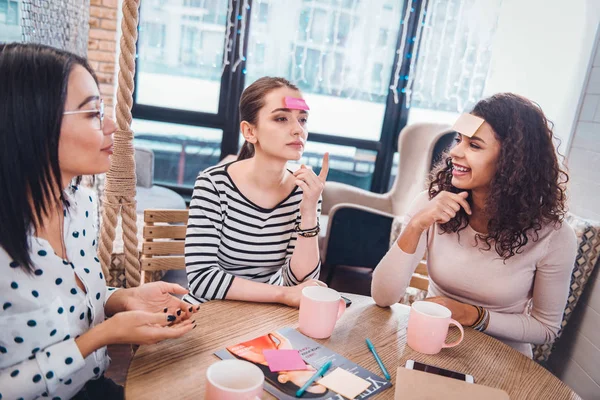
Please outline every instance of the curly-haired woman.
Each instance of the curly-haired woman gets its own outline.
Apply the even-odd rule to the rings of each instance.
[[[427,300],[442,304],[451,310],[453,318],[499,339],[528,356],[532,355],[531,345],[552,342],[559,331],[569,290],[570,278],[576,254],[576,237],[571,227],[562,221],[566,211],[565,185],[569,177],[560,167],[553,144],[552,126],[538,105],[518,95],[505,92],[477,102],[471,114],[485,120],[473,135],[457,134],[456,143],[443,164],[435,171],[428,192],[424,192],[415,199],[404,221],[403,230],[397,242],[380,262],[373,274],[372,295],[378,306],[388,306],[400,300],[417,265],[427,251],[427,265],[430,281]]]

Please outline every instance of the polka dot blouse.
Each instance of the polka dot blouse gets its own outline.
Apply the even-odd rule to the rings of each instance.
[[[33,399],[40,396],[52,399],[69,399],[82,389],[87,381],[98,377],[105,371],[109,363],[106,348],[101,348],[83,359],[74,339],[105,319],[104,306],[113,289],[107,288],[97,254],[97,230],[93,219],[94,201],[91,192],[83,188],[73,188],[66,191],[69,208],[65,210],[65,242],[68,260],[59,257],[47,241],[30,235],[31,257],[36,269],[33,274],[26,273],[0,246],[0,399]],[[77,286],[75,274],[85,286],[85,292]]]

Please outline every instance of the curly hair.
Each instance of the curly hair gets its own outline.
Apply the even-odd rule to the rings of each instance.
[[[566,212],[566,185],[569,176],[560,166],[554,146],[553,124],[545,116],[538,104],[514,93],[501,93],[479,101],[475,106],[471,113],[484,119],[492,127],[501,148],[496,165],[497,171],[492,180],[484,211],[489,217],[487,234],[476,234],[476,241],[485,242],[489,251],[493,245],[499,256],[506,260],[522,251],[523,247],[531,240],[535,241],[539,239],[538,231],[545,225],[550,223],[561,224]],[[451,158],[447,156],[432,172],[429,188],[430,199],[443,191],[457,193],[464,191],[452,185],[452,165]],[[462,208],[454,218],[439,227],[443,233],[459,232],[468,225],[468,216]]]

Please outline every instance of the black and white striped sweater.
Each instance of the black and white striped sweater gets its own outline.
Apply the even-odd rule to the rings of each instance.
[[[266,209],[258,206],[249,200],[240,192],[227,172],[230,163],[210,168],[201,173],[197,178],[189,210],[189,217],[185,245],[185,259],[189,288],[186,300],[194,303],[225,298],[235,276],[259,282],[285,286],[297,285],[302,282],[294,274],[290,266],[290,262],[295,246],[297,235],[294,231],[294,226],[301,219],[299,207],[303,191],[296,186],[289,196],[272,209]],[[320,263],[303,280],[319,278]],[[317,214],[319,216],[322,200],[319,200]]]

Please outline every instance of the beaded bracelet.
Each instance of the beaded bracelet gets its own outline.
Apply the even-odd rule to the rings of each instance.
[[[314,228],[308,229],[302,230],[304,229],[300,229],[300,224],[296,223],[294,230],[301,236],[307,238],[314,237],[318,235],[320,231],[320,226],[318,221],[317,224]]]

